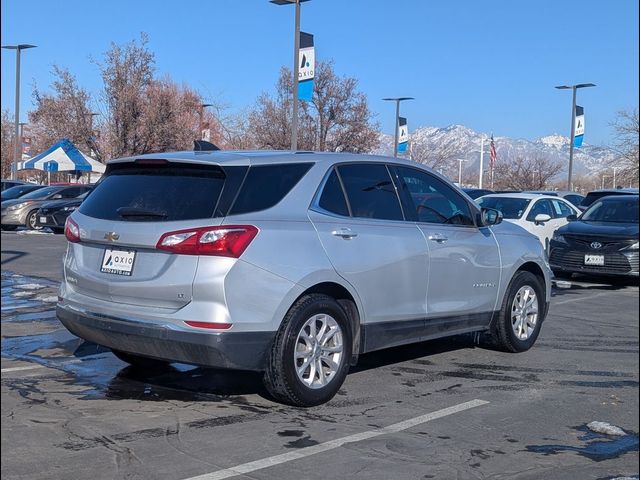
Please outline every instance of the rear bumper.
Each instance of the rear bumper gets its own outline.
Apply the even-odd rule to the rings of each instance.
[[[138,355],[165,360],[219,368],[257,371],[264,370],[268,351],[271,345],[275,332],[206,332],[179,330],[173,325],[131,320],[107,316],[78,309],[59,303],[56,310],[58,319],[73,334],[83,339],[103,346]]]

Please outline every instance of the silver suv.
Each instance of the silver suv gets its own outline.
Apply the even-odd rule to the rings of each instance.
[[[264,384],[276,400],[300,406],[316,405],[332,399],[360,354],[394,346],[473,331],[488,331],[503,349],[517,353],[533,346],[548,308],[551,275],[540,242],[521,228],[502,221],[498,211],[478,208],[471,199],[438,174],[413,162],[384,157],[303,152],[180,152],[111,160],[100,183],[68,220],[64,231],[69,241],[57,314],[62,323],[75,335],[112,349],[118,358],[145,369],[172,362],[264,372]]]

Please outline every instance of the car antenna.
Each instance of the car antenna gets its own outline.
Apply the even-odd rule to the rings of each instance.
[[[220,148],[214,144],[210,142],[203,140],[194,140],[194,146],[193,150],[196,151],[213,151],[220,150]]]

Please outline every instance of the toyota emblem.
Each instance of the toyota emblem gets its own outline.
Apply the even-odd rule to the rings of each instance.
[[[599,249],[603,247],[602,243],[595,241],[591,243],[590,246],[593,249]]]

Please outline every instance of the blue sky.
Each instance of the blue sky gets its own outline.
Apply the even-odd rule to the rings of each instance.
[[[403,104],[402,114],[408,117],[409,126],[444,126],[455,123],[495,135],[533,139],[552,133],[569,134],[571,93],[552,88],[560,84],[592,82],[599,86],[579,91],[578,102],[586,108],[586,142],[603,145],[613,140],[610,124],[617,110],[638,107],[638,0],[538,0],[534,1],[490,0],[312,0],[302,5],[302,29],[315,35],[317,59],[334,59],[338,74],[356,77],[384,131],[393,132],[394,106],[379,99],[388,96],[414,96],[417,100]],[[184,0],[180,2],[141,0],[134,1],[38,0],[2,0],[1,7],[2,44],[31,43],[39,46],[23,54],[21,112],[32,108],[32,84],[45,88],[51,83],[51,66],[57,64],[71,69],[81,85],[98,94],[101,80],[91,58],[99,59],[111,42],[124,43],[146,32],[156,56],[157,72],[191,84],[209,100],[219,99],[235,110],[251,106],[262,91],[272,91],[280,66],[292,63],[293,6],[274,6],[266,0]],[[15,53],[2,49],[1,107],[14,111]]]

